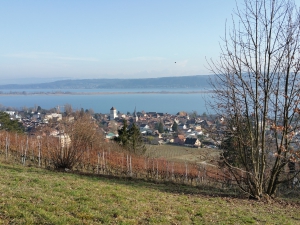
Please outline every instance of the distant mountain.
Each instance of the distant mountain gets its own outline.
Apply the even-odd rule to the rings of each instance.
[[[194,76],[168,77],[155,78],[133,79],[89,79],[67,80],[61,80],[52,82],[44,83],[22,84],[12,84],[0,85],[0,89],[122,89],[145,88],[198,88],[200,89],[209,88],[209,79],[214,75],[198,75]]]

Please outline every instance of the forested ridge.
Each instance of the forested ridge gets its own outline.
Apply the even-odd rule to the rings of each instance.
[[[115,88],[174,88],[208,88],[210,76],[208,75],[199,75],[195,76],[168,77],[155,78],[133,79],[82,79],[70,80],[72,79],[64,80],[60,80],[52,82],[44,83],[35,83],[33,79],[32,84],[14,84],[0,85],[0,89],[53,89],[51,88],[60,89],[102,89],[106,88],[110,89]]]

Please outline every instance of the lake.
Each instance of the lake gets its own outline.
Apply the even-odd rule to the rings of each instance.
[[[66,104],[71,104],[74,110],[87,109],[92,109],[98,113],[109,113],[109,111],[112,106],[122,113],[133,112],[136,107],[136,111],[157,112],[175,114],[181,111],[191,112],[195,111],[199,114],[210,111],[206,107],[206,101],[209,97],[210,94],[204,93],[192,93],[197,89],[116,89],[99,89],[95,90],[87,89],[47,90],[32,89],[28,90],[0,90],[2,93],[17,92],[21,92],[23,91],[27,93],[40,92],[69,92],[73,94],[42,94],[34,95],[30,94],[24,95],[0,95],[0,104],[6,107],[11,107],[19,109],[25,106],[28,107],[40,106],[45,109],[49,109],[59,106],[63,111],[63,106]],[[97,92],[101,94],[87,94]],[[86,94],[75,94],[79,92]]]

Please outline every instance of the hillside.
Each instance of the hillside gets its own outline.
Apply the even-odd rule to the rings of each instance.
[[[203,187],[199,188],[169,184],[158,184],[136,180],[130,180],[105,177],[88,176],[57,172],[47,170],[8,164],[0,161],[0,188],[1,192],[0,205],[0,224],[7,224],[251,224],[300,224],[299,205],[277,201],[270,204],[243,199],[239,199],[231,197],[217,197],[226,194],[219,191]]]
[[[209,80],[211,76],[207,75],[199,75],[195,76],[168,77],[155,78],[133,79],[89,79],[67,80],[61,80],[52,82],[44,83],[35,83],[33,79],[32,84],[12,84],[0,85],[0,89],[113,89],[111,88],[120,89],[145,88],[198,88],[200,89],[209,88]]]

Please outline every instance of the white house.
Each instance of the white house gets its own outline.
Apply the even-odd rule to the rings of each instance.
[[[45,115],[45,119],[47,120],[56,119],[58,121],[62,120],[62,114],[54,113],[50,113],[52,114]]]
[[[15,111],[3,111],[6,113],[10,115],[10,116],[14,116],[15,115]]]
[[[140,127],[140,131],[142,131],[150,129],[150,127],[146,124],[141,124]]]

